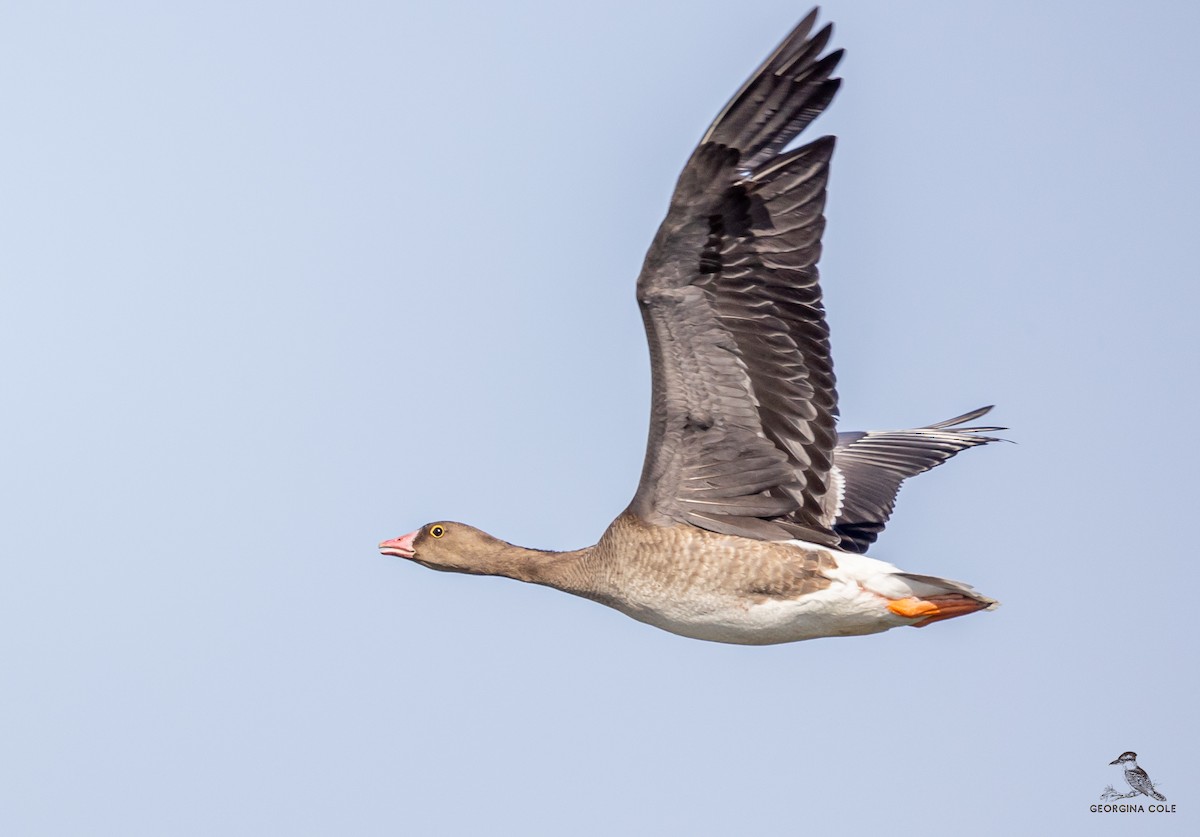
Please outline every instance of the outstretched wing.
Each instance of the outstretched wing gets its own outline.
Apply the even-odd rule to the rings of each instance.
[[[829,104],[841,81],[830,77],[842,54],[840,50],[821,57],[832,30],[828,25],[809,37],[816,19],[815,9],[793,30],[717,116],[683,170],[666,216],[646,257],[636,290],[651,350],[653,385],[651,425],[642,480],[630,510],[653,523],[683,522],[712,531],[769,540],[798,537],[834,546],[839,538],[828,526],[831,456],[835,445],[836,391],[817,270],[824,224],[823,208],[834,139],[827,136],[790,151],[782,151]]]
[[[841,501],[831,522],[842,550],[864,553],[883,530],[892,513],[897,494],[904,480],[938,466],[962,450],[999,440],[982,434],[1005,430],[1001,427],[985,426],[961,427],[987,414],[993,407],[987,406],[957,417],[924,427],[897,431],[876,431],[839,434],[833,457],[836,481],[841,480]]]

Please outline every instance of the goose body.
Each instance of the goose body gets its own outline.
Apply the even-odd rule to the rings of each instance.
[[[992,441],[993,427],[965,426],[991,409],[987,408],[911,430],[837,434],[834,378],[818,277],[825,191],[834,138],[822,137],[792,150],[784,150],[830,103],[841,81],[831,77],[842,51],[823,55],[832,27],[813,32],[815,9],[792,31],[714,120],[680,176],[667,216],[650,247],[636,289],[650,348],[653,384],[652,409],[645,465],[635,498],[593,547],[564,553],[519,548],[463,523],[440,521],[379,545],[381,551],[441,570],[512,577],[590,598],[663,630],[698,639],[744,644],[765,644],[877,632],[904,625],[919,626],[997,605],[960,582],[912,574],[862,554],[884,529],[902,481],[936,466],[963,449]]]
[[[798,540],[767,542],[697,530],[683,525],[653,529],[627,513],[614,522],[595,549],[597,591],[605,602],[639,621],[691,638],[740,644],[773,644],[830,636],[843,636],[874,633],[919,621],[888,609],[889,602],[912,599],[918,591],[932,596],[948,592],[903,576],[895,566],[862,555],[819,547]]]

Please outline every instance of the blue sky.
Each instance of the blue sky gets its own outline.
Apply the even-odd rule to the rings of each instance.
[[[0,355],[6,399],[0,481],[6,524],[0,610],[3,712],[0,736],[0,827],[9,834],[699,834],[970,830],[975,834],[1189,832],[1200,815],[1193,602],[1200,574],[1187,546],[1195,507],[1196,253],[1200,8],[1178,3],[827,2],[846,84],[815,132],[838,134],[822,267],[845,429],[912,427],[992,402],[1015,443],[976,450],[908,486],[874,555],[916,571],[963,579],[1005,603],[1001,610],[918,630],[766,648],[729,647],[672,637],[584,600],[504,580],[441,574],[377,554],[375,544],[433,519],[463,519],[517,544],[562,549],[591,544],[634,493],[645,441],[650,375],[632,284],[680,166],[715,112],[808,6],[765,2],[614,3],[583,9],[552,3],[37,3],[0,11],[0,277]],[[1107,762],[1131,748],[1178,811],[1148,824],[1086,811],[1121,774]]]

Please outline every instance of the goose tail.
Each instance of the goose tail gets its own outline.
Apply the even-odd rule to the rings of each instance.
[[[888,610],[901,617],[919,619],[911,626],[920,628],[944,620],[980,611],[996,610],[1000,603],[979,593],[967,584],[937,577],[900,572],[895,574],[897,578],[903,580],[912,591],[912,595],[889,601]]]

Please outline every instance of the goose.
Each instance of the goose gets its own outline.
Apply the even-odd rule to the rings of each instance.
[[[788,146],[830,105],[842,79],[831,77],[844,51],[826,52],[833,25],[814,31],[816,8],[793,29],[717,115],[682,170],[665,217],[645,257],[635,293],[649,343],[652,373],[652,404],[646,456],[636,495],[593,547],[561,552],[521,548],[459,521],[437,521],[378,545],[381,552],[441,571],[500,576],[551,587],[601,603],[640,621],[685,637],[725,643],[760,645],[881,632],[898,626],[921,626],[998,606],[962,582],[908,572],[864,554],[889,521],[900,485],[968,448],[993,442],[999,427],[966,426],[991,410],[986,407],[940,422],[908,430],[838,433],[836,389],[818,274],[827,180],[836,138],[826,135],[789,150]]]

